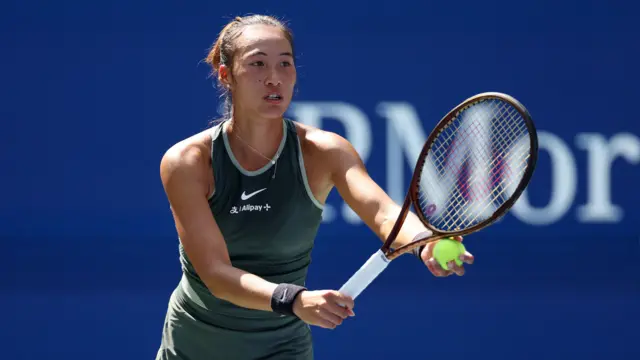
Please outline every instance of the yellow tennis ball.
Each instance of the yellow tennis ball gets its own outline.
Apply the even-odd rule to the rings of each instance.
[[[443,269],[449,270],[447,263],[453,260],[460,266],[463,262],[459,259],[460,255],[464,254],[466,250],[464,246],[461,242],[455,240],[449,239],[442,239],[436,243],[433,252],[433,256]]]

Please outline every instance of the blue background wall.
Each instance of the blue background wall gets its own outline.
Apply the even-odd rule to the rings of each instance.
[[[13,1],[0,4],[0,186],[0,240],[4,250],[0,255],[1,359],[149,359],[155,357],[168,298],[179,279],[177,240],[159,178],[159,160],[168,146],[202,129],[216,116],[217,93],[201,60],[224,23],[233,16],[249,13],[271,13],[289,20],[297,38],[299,86],[291,116],[342,133],[356,143],[374,179],[400,201],[409,180],[412,150],[393,133],[394,125],[419,125],[425,135],[452,106],[478,92],[499,91],[514,95],[529,108],[540,130],[541,155],[532,185],[513,211],[498,225],[464,240],[477,259],[464,277],[435,278],[410,257],[397,261],[356,300],[356,316],[334,331],[314,328],[317,359],[464,358],[470,355],[483,359],[639,359],[640,277],[639,191],[640,133],[637,116],[639,46],[638,5],[628,1],[450,1],[338,2],[273,4],[255,1],[189,2],[107,1]],[[335,192],[330,198],[326,221],[318,237],[309,282],[311,288],[338,288],[380,245],[365,226],[352,220]],[[327,116],[321,119],[304,115],[312,108]],[[342,109],[330,117],[332,103],[339,103]],[[420,133],[412,132],[410,139],[421,140]]]

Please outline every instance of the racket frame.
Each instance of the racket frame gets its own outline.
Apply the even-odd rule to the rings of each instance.
[[[418,158],[410,186],[399,215],[390,233],[381,248],[373,254],[347,282],[341,287],[340,292],[355,299],[380,273],[384,271],[390,262],[397,257],[425,244],[447,237],[467,235],[478,231],[490,225],[505,215],[523,193],[531,179],[536,166],[538,155],[538,146],[537,131],[529,113],[521,103],[511,96],[496,92],[484,92],[466,99],[444,116],[432,131],[425,143]],[[528,164],[523,177],[511,197],[495,211],[491,217],[467,229],[456,231],[442,231],[437,229],[430,224],[419,205],[419,197],[418,186],[421,176],[422,169],[426,161],[428,151],[439,134],[459,112],[480,101],[497,98],[510,104],[522,115],[529,132],[530,146]],[[433,233],[429,235],[394,249],[390,247],[396,239],[412,206],[416,209],[416,213],[421,222]]]
[[[409,188],[399,215],[389,235],[380,249],[385,255],[389,261],[428,243],[444,238],[468,235],[478,231],[494,223],[506,214],[519,198],[529,184],[535,169],[538,157],[538,143],[537,130],[529,112],[518,100],[507,94],[496,92],[484,92],[468,98],[456,106],[443,117],[429,135],[418,157]],[[512,196],[496,210],[491,217],[467,229],[456,231],[445,231],[437,229],[429,223],[419,204],[419,184],[423,168],[432,145],[438,136],[461,111],[479,102],[493,99],[498,99],[508,103],[514,107],[524,119],[529,135],[530,154],[525,172]],[[432,232],[431,236],[425,237],[393,249],[391,247],[397,237],[412,206],[416,210],[416,214],[425,227]]]

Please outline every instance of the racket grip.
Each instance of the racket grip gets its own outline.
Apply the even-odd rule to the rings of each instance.
[[[386,257],[382,251],[379,250],[371,256],[365,263],[341,288],[339,292],[354,299],[385,269],[388,265],[390,261]]]

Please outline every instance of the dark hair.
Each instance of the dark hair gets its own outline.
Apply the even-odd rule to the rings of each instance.
[[[236,49],[235,40],[241,35],[244,28],[251,25],[268,25],[280,28],[291,45],[294,55],[294,44],[292,31],[280,20],[274,17],[265,15],[251,15],[243,17],[237,17],[224,26],[215,42],[211,48],[205,60],[205,62],[211,66],[212,70],[211,75],[214,76],[219,72],[220,65],[228,66],[232,72],[233,59]],[[230,117],[232,112],[232,101],[230,91],[219,83],[222,94],[224,98],[223,109],[223,116]]]

